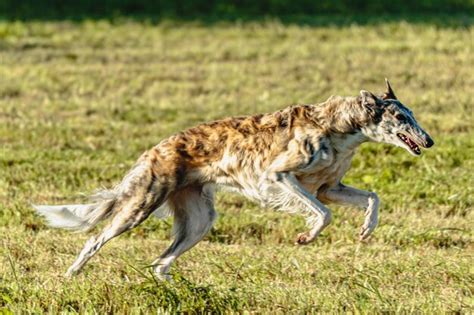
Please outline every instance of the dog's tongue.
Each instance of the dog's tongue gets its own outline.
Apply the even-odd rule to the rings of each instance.
[[[417,146],[417,144],[408,137],[407,136],[407,141],[408,141],[410,146],[413,147],[413,148]]]
[[[412,150],[413,151],[418,155],[422,153],[421,152],[418,145],[412,140],[408,137],[407,136],[406,141]]]

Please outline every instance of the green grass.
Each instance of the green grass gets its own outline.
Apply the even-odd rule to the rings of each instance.
[[[157,25],[124,20],[114,23],[105,21],[63,22],[0,22],[0,313],[81,312],[153,312],[160,311],[221,312],[373,312],[474,313],[472,178],[474,149],[472,89],[473,85],[472,21],[454,29],[428,23],[390,22],[367,25],[333,25],[314,27],[272,21],[211,24],[163,22]],[[206,240],[179,259],[173,270],[174,284],[156,282],[147,266],[168,246],[171,221],[151,218],[133,231],[112,241],[87,265],[83,273],[71,281],[61,277],[89,236],[50,229],[32,211],[30,203],[47,204],[84,201],[84,195],[99,187],[116,184],[142,152],[170,134],[198,123],[227,116],[272,111],[294,103],[318,103],[333,94],[356,95],[360,89],[383,91],[383,78],[388,76],[399,98],[413,110],[420,123],[435,139],[436,145],[417,159],[401,149],[379,144],[364,144],[344,182],[377,192],[382,200],[380,225],[367,243],[359,243],[356,237],[364,218],[361,210],[333,206],[334,222],[311,246],[293,246],[296,234],[305,228],[303,218],[262,209],[239,196],[219,194],[217,205],[220,216]]]

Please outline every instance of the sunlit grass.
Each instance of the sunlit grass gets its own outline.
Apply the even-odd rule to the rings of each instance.
[[[309,27],[275,21],[213,25],[164,23],[156,25],[126,21],[119,22],[87,21],[82,23],[58,22],[0,22],[0,310],[32,313],[67,311],[128,312],[181,311],[332,312],[472,312],[474,275],[472,271],[472,180],[474,145],[472,106],[472,27],[449,28],[420,23],[392,22],[367,25]],[[305,228],[303,218],[264,210],[240,197],[219,193],[217,203],[220,216],[207,238],[174,265],[174,284],[156,282],[147,266],[167,247],[171,221],[151,219],[133,231],[111,242],[89,263],[81,276],[69,281],[61,277],[89,236],[48,229],[32,211],[30,204],[79,202],[96,188],[116,184],[142,152],[170,134],[200,122],[227,116],[273,111],[293,103],[319,103],[331,95],[356,95],[361,88],[381,92],[384,76],[390,79],[398,97],[413,110],[421,125],[433,136],[437,145],[416,159],[403,150],[384,145],[364,144],[344,182],[361,188],[376,191],[382,199],[381,222],[370,242],[359,244],[356,236],[363,221],[362,211],[334,206],[334,222],[312,246],[294,247],[294,236]]]

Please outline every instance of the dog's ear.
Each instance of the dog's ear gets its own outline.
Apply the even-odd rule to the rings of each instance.
[[[394,93],[393,89],[391,87],[389,82],[387,78],[385,78],[386,87],[386,91],[384,93],[382,97],[383,100],[390,99],[398,100],[395,94]]]
[[[361,90],[360,92],[361,100],[361,104],[368,107],[372,106],[376,106],[379,102],[379,99],[374,94],[370,92],[365,90]]]

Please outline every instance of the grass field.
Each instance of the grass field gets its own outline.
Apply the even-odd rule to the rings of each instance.
[[[67,22],[0,22],[0,313],[83,312],[133,313],[162,311],[217,312],[373,312],[474,313],[473,222],[472,204],[474,163],[473,102],[474,71],[472,19],[464,19],[464,25],[380,20],[376,23],[310,26],[272,21],[209,24],[162,22],[158,24],[130,20]],[[273,111],[293,103],[320,103],[331,95],[357,95],[360,89],[382,92],[384,76],[390,79],[398,97],[413,110],[420,123],[434,138],[436,145],[417,159],[401,149],[379,144],[363,144],[344,182],[377,192],[382,200],[380,225],[367,243],[360,243],[357,236],[364,217],[360,210],[333,206],[334,221],[315,243],[301,248],[292,244],[297,234],[305,228],[303,218],[262,209],[238,196],[219,193],[217,207],[220,216],[206,240],[179,259],[173,270],[174,284],[155,281],[148,266],[168,245],[171,221],[151,218],[133,231],[112,241],[87,265],[83,273],[70,281],[62,276],[90,235],[50,229],[33,212],[29,204],[79,203],[96,188],[116,184],[142,152],[177,131],[201,122],[228,116]]]

